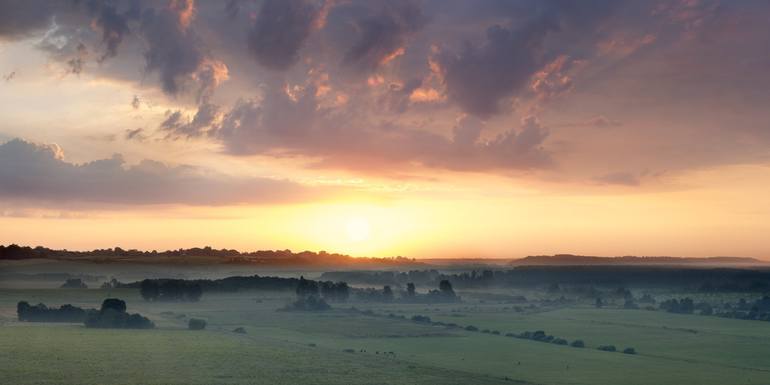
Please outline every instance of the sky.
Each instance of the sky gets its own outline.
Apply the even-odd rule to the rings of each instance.
[[[149,250],[206,246],[244,250],[281,249],[339,252],[356,256],[434,258],[500,258],[559,253],[594,255],[747,256],[770,259],[770,107],[770,3],[765,1],[481,0],[365,0],[99,1],[0,0],[0,243],[73,249],[121,247]]]

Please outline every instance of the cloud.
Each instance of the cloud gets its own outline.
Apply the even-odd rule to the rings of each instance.
[[[480,133],[484,124],[478,121],[479,128],[469,129],[465,120],[455,131],[455,137],[451,139],[441,135],[405,125],[385,122],[376,123],[366,119],[367,113],[357,114],[354,109],[320,107],[314,88],[310,87],[300,92],[290,93],[278,87],[268,87],[261,99],[242,100],[232,109],[224,113],[221,122],[210,131],[211,136],[222,142],[227,152],[234,155],[300,156],[318,160],[315,166],[362,170],[392,171],[416,165],[425,167],[465,171],[518,170],[548,167],[551,163],[551,155],[542,147],[550,132],[534,117],[523,118],[520,129],[510,129],[489,140],[481,140]]]
[[[105,52],[99,59],[100,62],[116,56],[120,45],[123,41],[126,35],[130,33],[128,24],[130,20],[138,19],[140,15],[139,1],[130,1],[128,8],[125,12],[119,12],[115,5],[104,1],[89,1],[86,6],[90,14],[93,18],[92,25],[101,31],[102,37],[102,42],[105,46]]]
[[[405,47],[408,37],[423,28],[426,23],[427,19],[417,2],[410,0],[397,0],[382,3],[382,7],[376,14],[368,16],[357,21],[356,26],[359,34],[358,39],[345,55],[344,62],[365,72],[369,72],[388,62],[396,57],[404,54]]]
[[[288,68],[298,60],[298,53],[313,28],[314,23],[320,14],[320,8],[310,1],[306,0],[264,0],[252,28],[249,33],[248,44],[258,63],[265,67],[276,70],[284,70]]]
[[[124,136],[126,140],[133,140],[141,142],[147,139],[147,137],[144,133],[144,129],[142,128],[138,128],[134,129],[126,129],[125,132]]]
[[[517,9],[519,14],[526,15],[524,20],[519,17],[506,25],[496,24],[486,29],[485,41],[477,45],[468,41],[458,53],[444,48],[435,59],[441,73],[449,98],[458,104],[464,111],[482,117],[487,117],[500,113],[504,99],[512,97],[525,90],[531,79],[542,67],[544,72],[540,79],[536,79],[532,86],[535,92],[544,95],[563,92],[571,87],[571,80],[559,74],[569,62],[563,59],[552,62],[549,69],[548,57],[554,55],[546,44],[546,38],[552,35],[567,36],[564,40],[570,40],[572,36],[590,36],[598,23],[609,14],[614,2],[596,1],[589,4],[565,1],[530,2],[531,8],[526,10]],[[558,50],[565,49],[559,45]]]
[[[169,138],[190,138],[204,136],[221,118],[220,106],[208,103],[202,103],[195,114],[192,119],[187,119],[181,111],[169,112],[166,119],[160,125],[161,130],[167,132]]]
[[[634,174],[626,172],[615,172],[599,176],[593,179],[597,182],[601,184],[617,185],[628,186],[636,186],[640,185],[640,181],[638,176]]]
[[[63,150],[57,145],[41,145],[15,139],[0,145],[0,197],[10,199],[61,202],[78,202],[98,204],[118,204],[133,205],[166,204],[205,205],[253,204],[291,202],[320,198],[324,192],[283,180],[254,177],[250,178],[229,176],[190,166],[170,166],[153,160],[145,160],[129,166],[120,155],[81,164],[65,162]]]
[[[158,10],[154,9],[147,9],[142,16],[142,25],[141,30],[148,43],[148,48],[145,54],[147,72],[157,71],[160,76],[162,88],[166,93],[174,95],[180,93],[184,86],[198,70],[206,57],[205,53],[202,49],[202,44],[194,32],[189,29],[189,25],[183,24],[178,9],[169,7]]]
[[[23,38],[47,28],[51,22],[54,14],[60,7],[60,3],[44,0],[5,0],[0,3],[0,39],[8,39]]]

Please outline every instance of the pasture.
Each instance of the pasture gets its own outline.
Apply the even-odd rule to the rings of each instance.
[[[4,289],[0,293],[0,368],[5,384],[58,384],[77,377],[79,383],[104,384],[302,384],[352,383],[363,384],[482,384],[507,383],[608,385],[613,384],[770,384],[770,324],[765,322],[609,308],[598,309],[585,305],[556,307],[529,312],[515,312],[510,305],[470,301],[439,305],[363,303],[336,304],[329,312],[276,312],[293,298],[291,293],[250,292],[207,294],[197,303],[144,302],[135,290]],[[149,316],[158,327],[151,330],[93,330],[78,324],[24,323],[16,321],[15,306],[19,300],[57,305],[68,303],[85,307],[96,307],[108,296],[127,300],[129,311]],[[566,340],[584,339],[585,349],[509,337],[504,333],[540,330]],[[413,315],[425,315],[436,321],[499,331],[499,335],[410,321]],[[190,331],[185,328],[190,317],[205,319],[209,324],[205,331]],[[637,355],[598,351],[596,346],[635,347]],[[246,334],[232,333],[236,327],[244,327]]]

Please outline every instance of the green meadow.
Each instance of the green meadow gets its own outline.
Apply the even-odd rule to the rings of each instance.
[[[350,303],[336,306],[329,312],[277,312],[293,297],[286,293],[244,292],[229,294],[206,294],[199,303],[144,302],[135,290],[80,290],[28,289],[0,291],[0,367],[5,384],[56,384],[72,382],[90,384],[470,384],[518,383],[578,385],[642,384],[770,384],[770,325],[764,322],[638,310],[598,309],[589,306],[553,307],[530,312],[514,312],[510,305],[474,302],[435,305]],[[16,321],[15,306],[19,300],[57,305],[66,303],[95,308],[108,296],[126,299],[130,312],[140,312],[155,321],[157,328],[149,330],[88,329],[78,324],[30,323]],[[585,340],[585,349],[509,337],[504,333],[540,330],[566,340]],[[433,321],[478,327],[477,332],[410,321],[413,315],[428,315]],[[189,317],[202,318],[209,322],[205,331],[189,331],[186,327]],[[614,345],[620,350],[632,346],[638,353],[634,355],[596,350],[598,345]],[[246,334],[232,333],[236,327],[244,327]],[[387,317],[391,314],[407,318]]]

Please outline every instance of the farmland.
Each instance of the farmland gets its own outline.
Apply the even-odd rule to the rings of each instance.
[[[76,375],[79,383],[108,384],[145,384],[358,383],[373,384],[472,383],[595,384],[770,384],[770,323],[654,311],[594,307],[582,302],[515,312],[509,304],[467,299],[462,302],[442,304],[356,303],[337,304],[328,312],[276,312],[293,299],[293,292],[246,292],[206,294],[199,302],[146,302],[132,289],[5,289],[0,292],[0,361],[6,382],[17,384],[60,383]],[[68,303],[85,307],[96,307],[108,296],[125,299],[130,311],[143,313],[158,325],[152,330],[93,330],[78,324],[24,323],[16,321],[16,303],[21,300],[57,305]],[[518,332],[540,330],[569,341],[585,340],[585,349],[505,336],[508,332]],[[208,326],[204,331],[187,331],[186,324],[190,317],[206,319]],[[638,354],[599,351],[597,346],[611,344],[619,348],[634,347]],[[454,328],[410,320],[413,315],[427,316],[434,322],[458,324]],[[236,327],[244,327],[246,334],[232,333]],[[465,331],[467,325],[475,326],[479,331]]]

